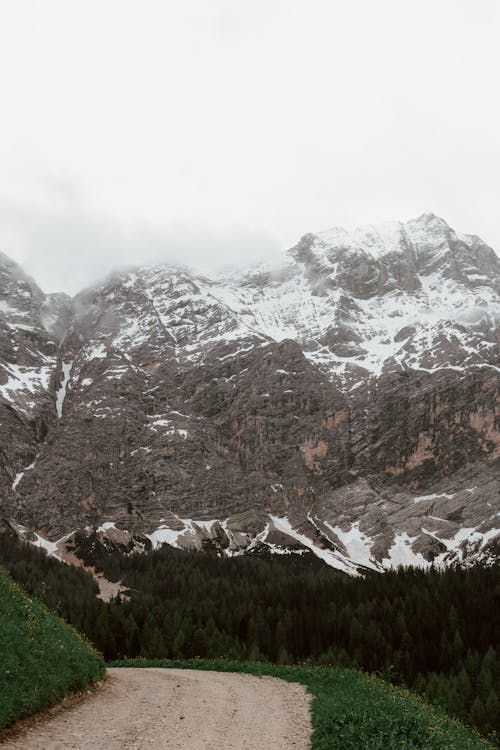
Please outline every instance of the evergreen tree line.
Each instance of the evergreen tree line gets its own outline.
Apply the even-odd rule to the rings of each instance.
[[[486,734],[500,733],[498,634],[500,630],[500,583],[498,566],[426,571],[405,569],[353,579],[325,566],[312,555],[273,556],[265,554],[234,558],[219,557],[214,550],[190,552],[165,547],[142,555],[101,543],[96,536],[78,538],[75,550],[80,558],[113,581],[121,581],[128,591],[107,604],[96,598],[97,586],[92,576],[81,569],[62,564],[7,533],[0,536],[0,563],[23,585],[90,638],[107,659],[138,656],[152,658],[224,657],[292,664],[308,660],[320,664],[360,668],[411,688]]]

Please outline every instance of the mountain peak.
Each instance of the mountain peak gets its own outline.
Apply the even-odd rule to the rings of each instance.
[[[24,271],[20,264],[15,261],[2,251],[0,251],[0,297],[6,297],[23,290],[38,298],[43,295],[42,291],[33,278]]]
[[[316,235],[326,246],[334,248],[350,248],[355,251],[360,251],[376,257],[398,250],[400,246],[403,223],[396,221],[388,221],[383,223],[362,225],[357,227],[353,231],[348,231],[340,227],[334,227],[317,233]]]
[[[424,238],[429,239],[431,238],[456,236],[455,232],[445,220],[433,213],[424,213],[417,217],[406,222],[404,226],[406,231],[414,242],[418,242]]]
[[[444,227],[450,228],[449,225],[443,218],[432,212],[425,212],[416,218],[412,220],[414,223],[420,223],[428,225],[431,224],[437,224]]]
[[[20,266],[5,253],[0,250],[0,267],[6,268],[10,270],[17,268],[21,271]]]
[[[376,259],[391,253],[405,252],[409,241],[416,246],[424,241],[427,245],[436,243],[436,239],[446,238],[455,234],[447,222],[442,218],[432,212],[428,212],[406,222],[398,221],[387,221],[374,224],[361,225],[352,230],[337,226],[318,232],[313,235],[324,246],[338,250],[349,249],[354,252],[363,253]]]

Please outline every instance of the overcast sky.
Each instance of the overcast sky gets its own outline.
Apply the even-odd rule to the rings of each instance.
[[[23,264],[46,291],[76,291],[115,267],[145,260],[179,260],[201,266],[272,256],[308,231],[413,217],[430,210],[442,216],[458,231],[477,233],[498,250],[500,246],[500,1],[490,0],[0,0],[0,249]]]

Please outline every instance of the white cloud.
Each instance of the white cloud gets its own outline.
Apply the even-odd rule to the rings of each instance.
[[[262,260],[278,254],[281,248],[278,239],[263,229],[230,221],[229,217],[223,228],[198,220],[173,220],[160,227],[117,219],[87,206],[78,187],[72,183],[46,179],[41,183],[39,199],[26,202],[0,200],[0,224],[7,239],[8,254],[22,264],[32,274],[43,289],[48,292],[63,290],[73,294],[115,269],[143,263],[169,262],[195,266],[199,269],[239,264],[242,259]]]
[[[89,0],[82,4],[56,0],[8,0],[0,6],[0,248],[25,264],[45,287],[74,289],[115,264],[159,256],[174,260],[180,255],[189,263],[248,259],[256,250],[262,256],[294,243],[301,234],[336,224],[352,225],[389,219],[405,219],[430,210],[442,215],[456,230],[476,233],[500,249],[500,230],[496,217],[500,195],[500,105],[496,93],[499,58],[500,6],[496,0],[439,0],[378,0],[255,0],[251,4],[242,0],[144,0]]]

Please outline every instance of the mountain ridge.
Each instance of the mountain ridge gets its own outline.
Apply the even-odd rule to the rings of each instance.
[[[0,430],[14,437],[0,458],[0,480],[5,515],[36,534],[37,544],[88,527],[115,539],[198,547],[207,541],[234,555],[263,545],[275,551],[308,548],[336,567],[355,573],[360,565],[382,569],[403,560],[421,565],[489,558],[497,533],[493,509],[498,507],[500,328],[500,258],[474,235],[457,235],[441,218],[426,214],[411,222],[390,224],[389,229],[361,228],[350,234],[307,234],[285,254],[283,262],[224,275],[195,274],[188,269],[162,264],[119,271],[73,297],[43,294],[20,270],[0,264],[0,396],[3,404]]]

